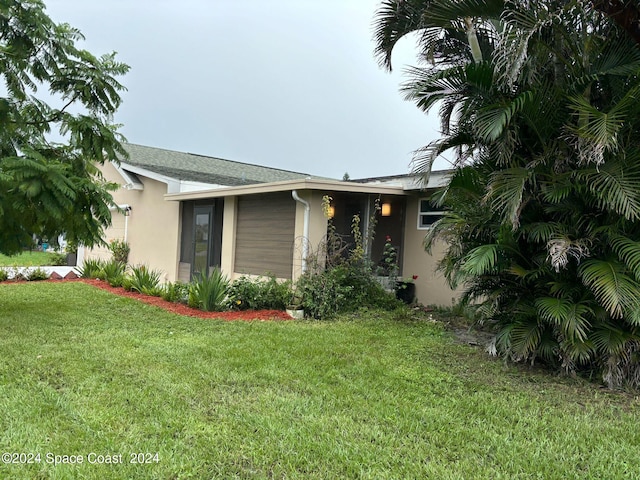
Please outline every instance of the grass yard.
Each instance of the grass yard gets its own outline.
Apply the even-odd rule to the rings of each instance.
[[[25,251],[13,256],[7,256],[0,253],[0,267],[23,266],[44,266],[57,265],[54,261],[57,257],[56,253],[37,251]]]
[[[0,464],[0,478],[103,479],[308,478],[561,479],[637,478],[640,467],[639,400],[628,395],[611,393],[581,382],[508,367],[472,347],[455,343],[439,326],[428,322],[366,314],[330,322],[223,322],[182,317],[78,283],[0,284],[0,443],[3,452],[29,453],[33,464]],[[48,462],[79,459],[65,456],[81,455],[83,464],[54,464]],[[109,459],[123,462],[116,464],[88,463]],[[151,461],[145,464],[130,464],[131,458]]]

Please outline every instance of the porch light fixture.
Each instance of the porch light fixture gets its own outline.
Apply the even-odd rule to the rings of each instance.
[[[329,206],[328,209],[328,216],[329,218],[333,218],[335,214],[335,207],[333,206]]]
[[[381,214],[382,216],[387,217],[391,215],[391,204],[389,203],[383,203],[381,206]]]

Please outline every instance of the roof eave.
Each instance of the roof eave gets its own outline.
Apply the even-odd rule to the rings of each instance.
[[[184,193],[168,193],[163,197],[169,201],[181,201],[232,196],[237,196],[297,190],[318,190],[340,192],[379,194],[400,195],[407,195],[402,187],[392,186],[360,184],[351,182],[313,179],[300,179],[232,187],[226,187],[204,191]]]

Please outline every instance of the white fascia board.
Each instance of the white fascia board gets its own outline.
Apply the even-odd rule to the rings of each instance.
[[[125,169],[130,171],[134,173],[157,181],[163,183],[167,184],[167,193],[180,193],[180,180],[160,174],[151,171],[146,169],[128,164],[124,162],[121,162],[121,166]]]
[[[447,185],[454,170],[440,170],[438,171],[432,171],[426,186],[423,182],[421,175],[414,174],[410,174],[385,178],[379,178],[363,183],[367,185],[379,185],[392,186],[402,188],[406,191],[425,190],[443,187]]]
[[[220,188],[224,188],[224,185],[199,182],[183,180],[180,183],[180,189],[179,193],[195,192],[214,189]]]
[[[163,183],[167,184],[167,194],[190,192],[214,189],[224,187],[223,185],[213,184],[200,182],[181,180],[154,172],[146,169],[121,162],[121,167],[134,173]]]
[[[112,163],[113,166],[123,179],[126,183],[122,187],[128,190],[144,190],[144,185],[137,181],[133,178],[122,168],[122,164],[118,165],[117,163],[113,162]]]
[[[433,171],[429,177],[427,185],[423,187],[427,189],[444,187],[448,185],[451,177],[454,172],[451,169],[446,171]]]
[[[197,192],[186,192],[181,194],[165,195],[165,199],[169,201],[178,201],[193,200],[224,197],[288,191],[296,190],[300,191],[307,190],[333,191],[359,193],[401,195],[405,195],[404,189],[398,186],[379,185],[360,183],[347,182],[336,180],[304,179],[301,179],[230,187],[226,186]]]

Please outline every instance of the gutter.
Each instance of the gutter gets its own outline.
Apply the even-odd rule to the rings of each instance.
[[[292,196],[295,201],[301,203],[304,207],[303,234],[302,257],[302,261],[301,265],[303,274],[306,272],[308,251],[309,237],[310,211],[310,204],[299,196],[296,190],[292,190]]]

